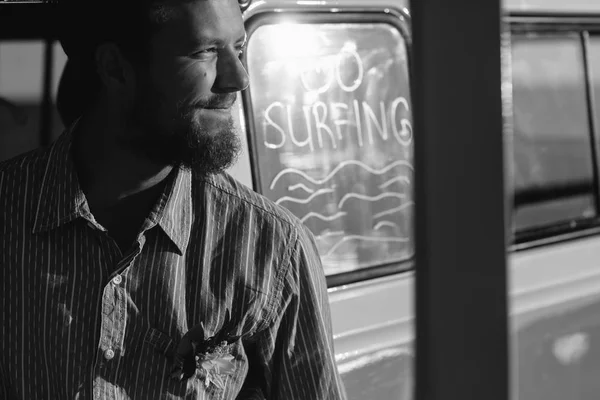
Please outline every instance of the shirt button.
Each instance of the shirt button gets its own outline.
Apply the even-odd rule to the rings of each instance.
[[[112,349],[108,349],[104,352],[104,356],[106,360],[111,360],[115,355],[114,351]]]
[[[113,284],[117,285],[121,284],[122,280],[122,277],[120,275],[116,275],[112,280]]]

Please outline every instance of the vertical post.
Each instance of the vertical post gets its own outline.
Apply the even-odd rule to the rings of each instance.
[[[48,146],[52,140],[53,127],[52,122],[53,112],[52,86],[54,57],[53,51],[54,49],[54,41],[50,39],[45,39],[44,44],[43,75],[43,87],[40,108],[41,112],[40,121],[40,146]]]
[[[509,391],[508,372],[508,356],[506,242],[501,63],[501,12],[499,0],[411,0],[413,47],[415,137],[416,261],[416,400],[462,399],[507,400]]]

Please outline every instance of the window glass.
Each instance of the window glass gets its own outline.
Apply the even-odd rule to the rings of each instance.
[[[52,79],[51,85],[52,91],[51,97],[52,99],[52,127],[51,131],[52,135],[52,140],[56,140],[64,131],[64,126],[56,107],[56,103],[58,88],[64,67],[67,61],[67,57],[58,41],[53,44],[53,56]]]
[[[594,101],[593,113],[595,117],[595,124],[597,133],[600,133],[600,60],[600,33],[596,33],[591,35],[588,42],[588,55],[590,76],[590,80],[592,87],[592,94]]]
[[[40,40],[21,41],[17,40],[2,40],[0,44],[0,161],[10,158],[38,147],[40,143],[40,127],[43,92],[44,42]]]
[[[284,23],[259,26],[249,39],[247,60],[250,83],[255,158],[261,192],[272,200],[290,210],[314,232],[327,275],[409,259],[413,253],[412,212],[413,154],[410,97],[406,45],[399,31],[388,23],[325,23],[319,24]]]
[[[513,175],[511,183],[514,191],[513,229],[518,230],[540,227],[595,215],[593,168],[591,132],[586,93],[586,78],[581,37],[577,33],[553,34],[541,34],[530,33],[512,35],[512,67],[514,118],[513,163]]]
[[[0,161],[13,157],[41,146],[41,135],[44,128],[42,119],[44,90],[46,41],[40,40],[8,40],[0,41],[0,99],[4,100],[0,106]],[[61,75],[67,58],[58,41],[51,45],[52,49],[52,68],[49,76],[51,92],[50,140],[55,140],[63,132],[64,127],[56,108],[56,96]]]

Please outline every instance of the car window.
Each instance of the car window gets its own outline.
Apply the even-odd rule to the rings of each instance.
[[[593,112],[595,119],[594,121],[596,130],[596,135],[600,134],[598,130],[600,127],[600,108],[597,107],[600,105],[600,33],[596,32],[588,35],[587,48],[587,52],[589,67],[591,90],[591,94],[595,105]],[[596,143],[600,143],[599,137],[597,135],[596,139]]]
[[[315,236],[326,273],[331,275],[409,259],[414,251],[412,226],[413,140],[408,71],[407,46],[398,28],[388,23],[358,22],[333,23],[281,23],[260,25],[249,37],[247,63],[250,80],[250,130],[254,143],[254,164],[258,189],[270,199],[287,208],[309,227]]]
[[[4,103],[0,107],[0,161],[38,147],[40,143],[40,125],[41,107],[43,96],[43,67],[44,43],[40,41],[0,41],[0,97]]]
[[[586,87],[586,75],[582,40],[579,32],[547,34],[531,32],[512,35],[512,70],[514,117],[514,135],[512,143],[513,160],[511,186],[514,191],[514,209],[512,215],[513,231],[521,231],[595,216],[593,147]]]
[[[54,104],[59,78],[66,60],[64,53],[58,42],[50,43],[41,39],[16,40],[0,39],[0,161],[8,159],[51,142],[62,132],[63,127]]]

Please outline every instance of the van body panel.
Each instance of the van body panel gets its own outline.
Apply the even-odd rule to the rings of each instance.
[[[597,399],[600,370],[600,237],[584,239],[510,254],[511,322],[511,338],[513,378],[514,398],[531,400],[554,399]],[[337,361],[349,393],[349,399],[384,399],[411,398],[414,355],[414,272],[407,273],[330,289],[330,293]],[[366,393],[388,396],[392,393],[394,397],[363,397]],[[391,381],[382,382],[384,376]],[[372,392],[365,392],[366,388],[371,388]]]
[[[562,0],[504,0],[504,9],[509,12],[535,13],[548,14],[570,14],[574,15],[581,14],[596,14],[600,13],[600,3],[594,0],[560,1]]]
[[[600,238],[594,237],[512,254],[511,268],[511,301],[513,388],[515,399],[539,400],[556,399],[596,399],[600,389],[600,291]]]
[[[594,399],[599,391],[600,358],[598,353],[600,326],[600,237],[585,238],[511,253],[509,257],[510,273],[511,346],[512,352],[513,398],[532,400],[551,399]],[[395,275],[329,288],[337,363],[351,400],[378,399],[409,399],[413,398],[414,330],[414,272],[404,272]],[[244,14],[247,21],[262,13],[290,13],[290,23],[295,12],[329,12],[376,11],[392,13],[403,19],[410,15],[408,1],[362,0],[306,1],[267,0],[254,2]],[[574,2],[539,0],[532,1],[510,0],[505,2],[504,9],[511,14],[539,14],[600,15],[600,2],[585,0]]]
[[[512,349],[513,365],[517,365],[513,373],[513,390],[516,394],[513,398],[532,400],[567,399],[589,400],[598,398],[600,387],[600,345],[600,295],[591,296],[571,301],[558,307],[549,306],[542,310],[530,311],[531,315],[524,314],[521,316],[529,319],[528,324],[519,328],[516,338],[513,337]]]

